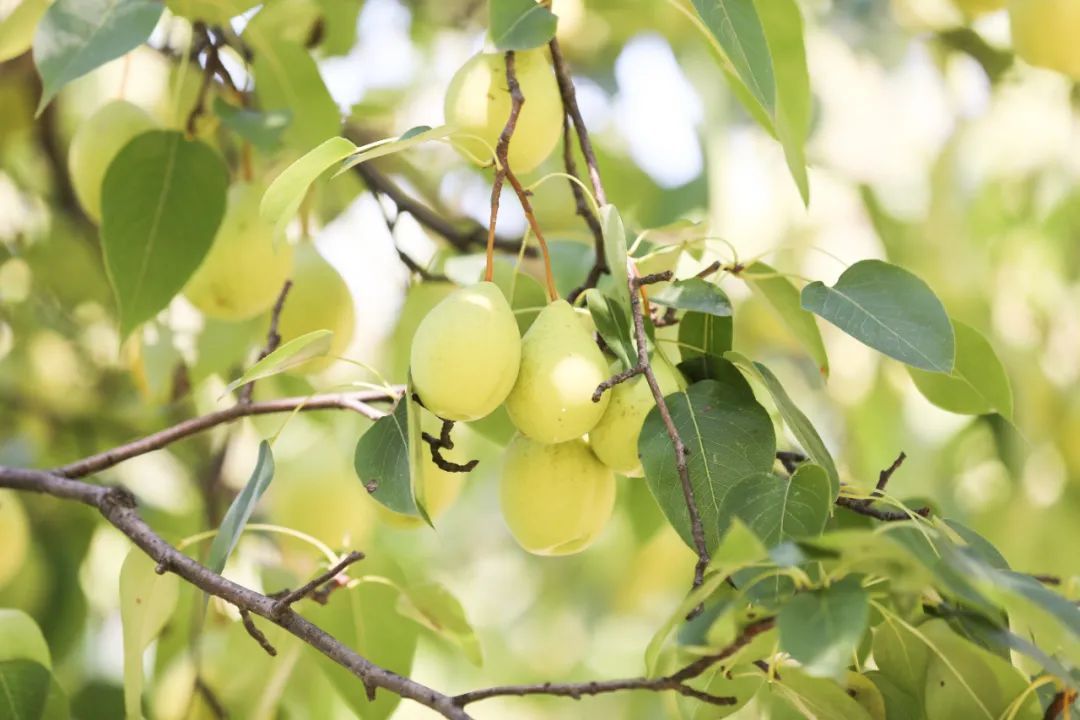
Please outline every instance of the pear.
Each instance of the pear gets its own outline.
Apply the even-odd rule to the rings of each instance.
[[[518,435],[507,448],[500,484],[500,501],[505,522],[518,543],[527,551],[540,555],[566,555],[582,551],[597,537],[611,516],[615,498],[615,475],[594,456],[584,441],[577,439],[557,444],[546,444]]]
[[[974,17],[1001,9],[1005,6],[1007,0],[953,0],[955,5],[969,17]]]
[[[1070,76],[1075,80],[1080,80],[1080,43],[1077,38],[1077,32],[1080,27],[1080,3],[1075,0],[1009,0],[1008,6],[1013,44],[1016,54],[1030,64],[1055,70]]]
[[[414,386],[424,406],[433,413],[447,420],[470,421],[486,417],[505,400],[517,377],[521,355],[521,342],[517,324],[512,311],[501,291],[492,282],[481,282],[474,285],[456,290],[444,299],[425,316],[416,331],[410,353],[410,365]]]
[[[225,214],[210,250],[184,289],[185,296],[208,317],[231,321],[247,319],[267,310],[273,305],[292,268],[294,250],[284,239],[274,242],[274,227],[262,220],[259,209],[264,188],[250,183],[235,183],[229,190]]]
[[[19,575],[30,548],[29,524],[26,514],[15,492],[8,490],[0,490],[0,547],[5,548],[0,554],[0,587],[3,587]]]
[[[347,349],[351,341],[355,324],[354,306],[351,294],[340,274],[320,255],[312,243],[306,241],[296,248],[294,255],[293,285],[288,295],[280,318],[279,331],[283,343],[319,329],[330,329],[333,333],[330,347],[326,356],[314,359],[296,366],[295,372],[317,372],[326,368]]]
[[[599,402],[592,402],[592,396],[598,385],[609,377],[608,365],[603,355],[575,312],[565,300],[557,300],[545,307],[522,339],[521,365],[517,380],[506,401],[506,407],[512,421],[521,433],[536,441],[544,443],[561,443],[588,433],[599,422],[609,402],[608,392],[604,394]]]
[[[117,155],[132,139],[143,133],[157,128],[157,122],[141,108],[127,101],[115,100],[102,106],[80,124],[71,141],[68,158],[68,166],[75,195],[87,215],[96,222],[101,222],[101,194],[103,181],[108,168]]]
[[[589,442],[593,451],[601,461],[616,472],[626,476],[639,477],[643,474],[638,451],[638,441],[645,418],[656,403],[648,383],[642,374],[630,380],[619,384],[607,392],[611,395],[608,406],[599,422],[589,433]],[[662,393],[666,396],[680,389],[676,373],[662,357],[656,356],[651,364]],[[612,376],[623,368],[617,362],[612,364],[609,372]]]
[[[453,142],[470,159],[489,163],[511,111],[512,103],[506,78],[505,53],[479,53],[465,63],[453,76],[447,90],[444,109],[447,123],[471,137],[456,137]],[[525,101],[520,112],[508,149],[509,166],[517,173],[525,173],[534,169],[552,152],[561,137],[563,109],[561,97],[551,64],[544,49],[515,52],[515,75]]]

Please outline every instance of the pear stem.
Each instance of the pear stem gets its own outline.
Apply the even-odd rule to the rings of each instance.
[[[496,148],[496,169],[492,190],[487,245],[487,261],[484,280],[491,281],[493,277],[493,267],[495,231],[501,191],[504,181],[509,182],[516,194],[527,221],[540,246],[544,264],[546,285],[549,301],[557,300],[559,296],[554,280],[548,248],[544,237],[529,200],[529,193],[522,185],[510,167],[508,159],[509,144],[515,130],[525,99],[516,76],[514,51],[507,51],[505,55],[506,77],[511,100],[511,109],[506,123],[500,135]]]

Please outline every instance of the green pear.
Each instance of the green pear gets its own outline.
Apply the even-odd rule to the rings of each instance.
[[[646,417],[656,403],[646,378],[641,375],[617,385],[608,392],[611,396],[608,406],[597,425],[589,433],[589,442],[595,455],[609,467],[622,475],[637,477],[642,476],[642,468],[638,452],[638,439]],[[676,373],[662,357],[657,356],[652,361],[652,367],[661,391],[665,396],[679,390],[679,382]],[[613,375],[623,369],[617,362],[612,364],[609,373]]]
[[[477,420],[488,415],[505,400],[517,377],[521,355],[521,342],[517,324],[512,311],[501,291],[492,282],[482,282],[453,292],[432,309],[421,322],[415,333],[410,354],[410,367],[415,388],[426,408],[443,419],[459,421]]]
[[[80,124],[71,141],[68,158],[69,173],[76,196],[87,215],[96,222],[101,223],[101,190],[106,171],[121,149],[137,136],[158,127],[156,121],[141,108],[125,100],[115,100],[102,106]]]
[[[468,136],[454,137],[454,144],[470,158],[488,164],[511,112],[512,102],[507,83],[504,53],[479,53],[465,63],[454,75],[447,89],[444,107],[446,122]],[[526,173],[532,170],[551,154],[561,138],[563,109],[557,82],[545,49],[515,52],[515,75],[525,100],[508,148],[509,166],[517,173]]]
[[[293,249],[284,239],[274,242],[274,227],[261,218],[259,208],[264,188],[250,183],[236,183],[229,190],[226,211],[210,251],[186,285],[184,295],[205,315],[218,319],[232,321],[247,319],[267,310],[273,305],[292,268]]]
[[[504,520],[516,540],[526,550],[537,555],[566,555],[582,551],[597,537],[611,516],[615,498],[615,475],[594,456],[585,442],[579,439],[557,444],[546,444],[518,435],[507,448],[500,484],[500,500]]]
[[[341,356],[350,344],[355,327],[354,307],[351,293],[339,273],[318,252],[311,242],[304,242],[296,248],[294,255],[293,285],[287,296],[280,319],[279,330],[282,344],[318,329],[330,329],[333,333],[330,347],[326,356],[305,362],[293,369],[297,372],[318,372],[332,364],[335,358]]]
[[[862,674],[848,670],[844,683],[846,692],[865,710],[872,720],[887,720],[884,696],[871,679]]]
[[[565,300],[557,300],[545,307],[523,338],[521,352],[521,364],[516,383],[506,399],[506,407],[512,421],[521,433],[536,441],[546,443],[561,443],[581,436],[593,429],[600,420],[609,402],[608,392],[604,394],[599,402],[592,402],[592,396],[598,385],[609,377],[608,365],[603,355],[575,312]]]

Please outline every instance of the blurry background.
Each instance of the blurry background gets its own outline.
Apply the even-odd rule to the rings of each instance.
[[[826,383],[767,308],[731,279],[723,285],[737,302],[735,348],[769,363],[822,433],[849,483],[869,485],[902,449],[909,457],[890,489],[903,497],[925,497],[992,540],[1020,571],[1078,573],[1080,494],[1080,119],[1077,89],[1061,75],[1012,62],[1004,11],[967,21],[947,0],[809,0],[803,3],[816,119],[809,146],[811,204],[803,208],[778,147],[732,99],[703,40],[680,13],[660,0],[562,0],[553,8],[610,199],[635,230],[695,217],[735,247],[741,260],[760,256],[785,273],[832,283],[850,262],[885,257],[925,278],[954,316],[987,334],[1005,363],[1016,399],[1015,428],[997,416],[973,418],[945,413],[923,400],[903,368],[823,324],[833,372]],[[140,351],[119,352],[113,305],[93,228],[76,209],[66,177],[66,146],[79,120],[120,95],[179,127],[189,95],[168,56],[146,47],[70,85],[35,123],[38,84],[27,54],[0,65],[0,464],[48,467],[75,459],[212,408],[265,334],[265,317],[239,327],[204,321],[181,299],[143,336]],[[474,668],[449,644],[422,633],[413,671],[418,680],[453,693],[486,684],[639,674],[644,646],[686,588],[693,557],[666,525],[641,480],[620,479],[617,515],[593,549],[569,558],[538,558],[520,551],[502,524],[497,505],[498,446],[463,428],[463,444],[481,463],[435,529],[405,528],[377,511],[351,470],[353,446],[366,421],[342,412],[293,417],[275,445],[279,471],[257,518],[370,554],[356,571],[439,581],[454,591],[477,630],[486,662]],[[119,718],[122,657],[116,586],[127,541],[84,508],[6,492],[0,522],[0,606],[24,607],[43,627],[79,718]],[[472,0],[350,2],[334,22],[356,23],[357,34],[319,60],[324,80],[351,126],[374,138],[442,122],[442,90],[457,67],[484,44],[485,3]],[[355,176],[329,183],[318,199],[317,245],[341,272],[355,295],[357,331],[350,355],[402,381],[410,333],[440,290],[412,288],[377,205]],[[173,541],[207,529],[251,471],[259,437],[275,432],[285,417],[268,417],[215,431],[125,464],[99,477],[132,487],[152,525]],[[352,718],[348,705],[296,650],[276,665],[217,611],[204,630],[204,680],[237,717]],[[408,152],[391,167],[400,179],[450,214],[486,219],[490,179],[437,143]],[[191,611],[181,610],[148,662],[156,676],[147,715],[157,718],[212,717],[204,701],[187,702],[195,669],[187,644]],[[656,717],[677,711],[673,698],[629,693],[585,701],[499,699],[474,706],[480,718]],[[312,572],[320,558],[308,545],[276,535],[250,533],[226,574],[272,591]],[[589,240],[565,182],[553,178],[535,190],[539,220],[564,253],[566,273],[587,269]],[[257,397],[271,397],[371,378],[355,366],[341,364],[316,379],[285,378],[259,383]],[[373,637],[405,647],[418,632],[390,604],[371,620]],[[424,260],[445,246],[406,216],[397,226],[397,244]],[[158,47],[184,48],[188,30],[166,16],[153,39]],[[499,231],[511,236],[524,230],[515,198],[505,197]],[[394,718],[428,718],[426,711],[405,703]],[[251,704],[276,692],[285,709]],[[556,156],[528,180],[562,168]],[[705,262],[685,256],[680,273]]]

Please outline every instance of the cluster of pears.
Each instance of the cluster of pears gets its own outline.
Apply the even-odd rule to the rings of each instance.
[[[636,441],[654,400],[643,377],[621,384],[594,402],[593,391],[614,372],[595,342],[584,320],[564,299],[546,305],[522,338],[512,310],[499,287],[488,281],[455,290],[429,312],[417,328],[411,348],[410,365],[414,388],[427,409],[446,420],[479,421],[503,405],[518,433],[507,448],[500,483],[501,508],[508,527],[522,548],[540,555],[562,555],[581,551],[598,536],[612,513],[615,496],[615,474],[641,474]],[[656,363],[658,378],[665,393],[678,389],[675,371]]]

